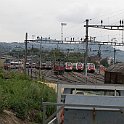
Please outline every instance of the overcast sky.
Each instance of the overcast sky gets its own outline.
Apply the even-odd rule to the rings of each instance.
[[[93,19],[89,22],[95,24],[99,24],[100,20],[103,19],[104,23],[111,24],[119,24],[119,20],[124,18],[124,1],[122,0],[0,0],[0,41],[23,41],[25,36],[26,31],[27,32],[29,33],[29,37],[32,38],[32,35],[39,36],[47,37],[51,37],[53,39],[60,39],[61,37],[61,22],[63,22],[67,23],[67,25],[63,27],[64,37],[70,39],[71,37],[75,37],[75,39],[80,39],[81,37],[85,38],[85,28],[84,30],[85,19]],[[91,29],[89,33],[90,35],[95,36],[102,39],[103,37],[107,39],[111,38],[113,37],[108,35],[114,34],[113,38],[117,36],[121,38],[121,32],[111,33],[107,31],[103,31],[94,29]]]

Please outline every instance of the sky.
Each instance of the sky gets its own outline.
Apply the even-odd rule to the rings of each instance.
[[[119,24],[120,19],[124,19],[124,9],[123,4],[124,6],[124,1],[122,0],[0,0],[0,42],[4,41],[8,42],[19,41],[23,42],[25,38],[25,34],[27,31],[28,35],[28,38],[33,38],[33,36],[38,37],[36,36],[49,37],[52,39],[61,39],[61,23],[63,22],[67,24],[66,26],[63,26],[63,37],[69,40],[73,37],[77,40],[78,40],[82,37],[83,39],[85,36],[85,30],[84,26],[86,18],[87,19],[92,19],[88,22],[91,24],[100,24],[100,20],[103,20],[104,24]],[[118,31],[107,31],[99,29],[89,29],[89,35],[98,39],[96,40],[111,40],[112,38],[116,38],[118,43],[122,41],[122,32]]]

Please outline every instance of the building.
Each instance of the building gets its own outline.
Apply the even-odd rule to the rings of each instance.
[[[105,84],[124,84],[124,63],[119,63],[114,65],[113,65],[108,68],[105,73]]]

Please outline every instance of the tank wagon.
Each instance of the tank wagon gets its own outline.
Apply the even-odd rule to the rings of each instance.
[[[119,85],[121,84],[116,85],[110,84],[96,85],[98,84],[88,85],[74,85],[60,84],[58,87],[58,95],[57,104],[55,104],[53,105],[58,105],[58,109],[57,112],[54,113],[53,118],[48,124],[56,124],[56,122],[58,122],[57,124],[123,124],[124,122],[124,112],[123,114],[124,106],[124,85]],[[54,104],[52,102],[51,104],[45,103],[47,105],[52,105]],[[55,118],[56,113],[58,113],[57,116]],[[62,93],[62,89],[64,89],[63,91]],[[48,120],[51,118],[47,119]]]
[[[63,115],[64,117],[60,119],[64,119],[63,120],[59,120],[65,124],[111,124],[120,124],[124,123],[124,114],[123,114],[120,112],[123,107],[124,99],[124,85],[109,85],[105,84],[107,85],[79,85],[75,86],[71,85],[65,86],[63,94],[61,97],[62,98],[61,100],[65,105],[61,114],[60,115],[64,114]]]

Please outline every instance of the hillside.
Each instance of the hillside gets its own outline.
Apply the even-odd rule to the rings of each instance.
[[[46,43],[44,42],[46,41],[42,42],[42,49],[45,49],[49,51],[53,49],[58,47],[59,48],[63,51],[66,52],[69,50],[70,52],[74,51],[75,52],[85,52],[85,43],[81,44],[58,44],[58,45],[55,43]],[[19,49],[23,50],[25,47],[24,42],[19,43],[17,42],[9,43],[1,42],[0,45],[0,49],[1,53],[0,54],[11,51],[13,49],[19,48]],[[106,57],[110,57],[114,58],[114,48],[112,46],[108,45],[102,45],[101,48],[101,55],[104,59]],[[88,54],[90,55],[94,55],[98,54],[99,46],[99,45],[95,43],[93,44],[92,42],[92,46],[89,42],[89,50]],[[117,49],[115,56],[116,54],[116,60],[119,61],[124,62],[124,56],[123,58],[124,52],[124,51],[120,50],[118,51]],[[32,43],[28,43],[28,48],[32,48],[32,44],[34,48],[40,48],[40,47],[39,43],[30,42]]]
[[[33,81],[28,77],[23,74],[21,74],[17,72],[9,72],[1,70],[0,71],[0,114],[1,112],[0,117],[0,124],[22,124],[24,123],[29,124],[29,122],[38,123],[42,122],[43,111],[41,111],[42,109],[42,99],[45,103],[45,101],[50,102],[56,102],[56,94],[54,90],[46,85],[45,83],[41,83],[38,81]],[[55,108],[53,107],[47,107],[47,111],[46,115],[49,116],[55,111]],[[3,120],[3,123],[1,123],[2,122]]]
[[[25,121],[20,120],[22,119],[17,118],[15,114],[10,111],[4,110],[0,115],[0,124],[32,124],[31,122]]]

